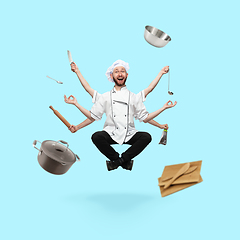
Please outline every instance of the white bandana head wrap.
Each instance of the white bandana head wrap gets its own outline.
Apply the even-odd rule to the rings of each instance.
[[[111,75],[115,67],[119,66],[123,66],[126,70],[127,72],[129,69],[129,64],[121,60],[119,60],[115,61],[112,65],[113,66],[110,66],[107,70],[105,74],[110,82],[114,82],[110,75],[110,73]]]

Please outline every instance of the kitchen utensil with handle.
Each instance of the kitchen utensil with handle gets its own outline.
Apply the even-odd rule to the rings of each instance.
[[[190,165],[190,163],[185,163],[187,164],[184,164],[182,168],[174,175],[172,179],[167,182],[164,187],[164,189],[167,189],[176,179],[182,175],[189,169]]]
[[[161,144],[166,145],[167,143],[167,129],[164,129],[162,133],[162,134],[159,144]]]
[[[48,76],[45,76],[55,81],[60,84],[63,84],[63,82],[56,80]]]
[[[71,53],[68,49],[67,51],[68,57],[70,64],[73,62],[72,58]]]
[[[174,93],[169,90],[170,88],[170,71],[169,69],[168,76],[168,93],[169,95],[173,95]]]
[[[52,109],[55,115],[69,128],[71,125],[60,113],[51,106],[48,107],[51,109]]]
[[[197,166],[191,166],[193,167],[189,167],[189,169],[182,175],[184,175],[194,172],[197,168]],[[169,177],[165,178],[162,180],[160,181],[163,182],[164,182],[171,179],[173,177]]]

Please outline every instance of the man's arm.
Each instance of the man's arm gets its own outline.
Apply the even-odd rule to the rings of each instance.
[[[92,120],[91,122],[91,120],[87,118],[86,120],[76,126],[75,125],[71,125],[69,128],[69,130],[73,133],[77,132],[78,130],[83,128],[87,126],[93,122]]]
[[[149,122],[151,120],[157,116],[162,112],[167,109],[170,108],[174,107],[177,103],[176,100],[174,104],[173,105],[172,101],[169,100],[168,102],[164,104],[164,106],[156,111],[149,114],[148,113],[148,117],[144,120],[142,121],[145,123]]]
[[[168,124],[160,124],[154,120],[153,119],[149,121],[148,122],[148,123],[161,129],[168,129]]]
[[[145,89],[144,90],[145,97],[147,97],[147,96],[156,86],[161,78],[164,74],[168,73],[169,69],[169,66],[164,66],[166,67],[163,67],[155,79],[151,82],[149,86]]]
[[[94,89],[92,89],[88,83],[82,75],[76,64],[73,61],[71,64],[71,70],[76,73],[78,78],[79,78],[80,82],[86,91],[93,97],[94,93]]]
[[[76,98],[72,95],[70,95],[67,99],[66,95],[64,95],[64,99],[66,103],[75,105],[85,116],[93,122],[94,120],[95,122],[95,119],[91,117],[91,112],[86,109],[83,107],[78,103]]]

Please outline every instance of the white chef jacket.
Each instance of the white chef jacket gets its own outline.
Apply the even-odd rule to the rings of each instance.
[[[133,116],[141,122],[146,119],[149,113],[147,112],[146,108],[143,103],[145,99],[144,91],[137,94],[130,92],[126,87],[122,87],[120,91],[118,91],[114,88],[109,92],[102,94],[100,94],[95,91],[94,93],[93,100],[94,104],[91,109],[91,117],[96,120],[100,120],[103,114],[106,113],[106,119],[103,130],[109,134],[113,140],[122,145],[125,142],[129,141],[137,131],[135,128]]]

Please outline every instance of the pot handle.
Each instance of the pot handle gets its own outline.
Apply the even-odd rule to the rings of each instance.
[[[76,154],[75,154],[78,160],[76,161],[80,161],[80,159],[78,155]]]
[[[40,141],[36,140],[34,140],[33,143],[33,147],[40,151],[41,150],[36,147],[37,142],[42,143]]]
[[[69,145],[66,141],[60,140],[56,141],[59,142],[60,142],[64,144],[67,144],[67,149],[69,146]]]

